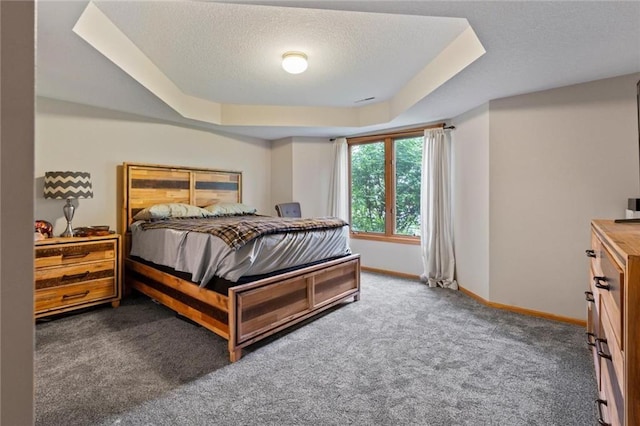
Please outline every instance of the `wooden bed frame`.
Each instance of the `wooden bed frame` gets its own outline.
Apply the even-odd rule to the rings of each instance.
[[[173,202],[204,206],[217,202],[241,202],[242,174],[238,172],[144,164],[123,163],[122,233],[125,237],[125,285],[127,289],[135,289],[143,293],[228,340],[228,347],[231,363],[242,357],[242,348],[324,311],[352,297],[357,302],[360,296],[360,256],[355,254],[252,282],[231,287],[226,296],[177,277],[129,257],[130,235],[128,228],[137,212],[154,204]]]

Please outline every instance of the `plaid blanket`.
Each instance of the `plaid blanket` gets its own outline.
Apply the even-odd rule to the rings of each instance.
[[[155,229],[173,229],[194,232],[208,233],[220,238],[233,250],[237,250],[249,242],[263,235],[337,228],[348,225],[345,221],[335,217],[317,218],[280,218],[265,216],[230,216],[222,217],[171,219],[148,222],[141,224],[142,230]]]

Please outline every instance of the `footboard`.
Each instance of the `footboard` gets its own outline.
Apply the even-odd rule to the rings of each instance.
[[[242,348],[248,345],[319,313],[351,297],[359,301],[360,289],[360,256],[356,254],[343,258],[309,267],[286,274],[230,288],[229,293],[229,349],[231,360],[236,362],[240,357]]]

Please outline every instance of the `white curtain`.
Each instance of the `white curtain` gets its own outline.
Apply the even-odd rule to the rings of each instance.
[[[424,270],[420,279],[431,287],[440,286],[457,290],[458,286],[454,278],[455,266],[451,209],[450,144],[450,139],[443,129],[427,129],[424,134],[423,161],[421,187],[421,248]]]
[[[340,218],[346,221],[349,221],[348,200],[348,148],[346,138],[337,138],[333,144],[333,155],[334,159],[329,192],[329,209],[330,215]]]

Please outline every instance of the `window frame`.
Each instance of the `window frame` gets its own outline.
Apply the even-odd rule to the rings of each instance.
[[[348,168],[349,222],[352,223],[352,210],[351,206],[352,198],[352,146],[384,142],[384,148],[385,158],[384,162],[385,174],[385,234],[369,232],[355,231],[350,227],[350,238],[357,239],[420,245],[420,236],[415,236],[403,235],[394,233],[394,226],[396,222],[395,210],[396,202],[396,167],[394,141],[398,139],[403,139],[424,136],[424,130],[428,128],[442,127],[442,125],[428,127],[390,133],[365,136],[359,137],[347,138],[348,150]]]

